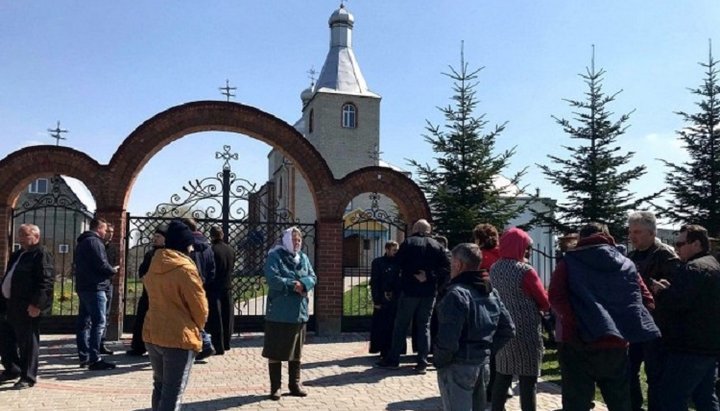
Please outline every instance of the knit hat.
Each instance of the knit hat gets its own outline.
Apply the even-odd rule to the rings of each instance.
[[[178,220],[173,220],[168,226],[165,237],[166,237],[165,246],[168,248],[185,253],[190,245],[194,245],[194,237],[187,225]]]
[[[168,227],[166,224],[163,224],[159,225],[155,228],[154,233],[160,234],[164,236],[168,235],[167,234]]]

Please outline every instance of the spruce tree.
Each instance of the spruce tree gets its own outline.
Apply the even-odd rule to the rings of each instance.
[[[599,222],[607,224],[612,235],[619,239],[625,238],[627,214],[648,198],[635,200],[633,193],[629,192],[628,185],[647,172],[644,166],[626,167],[635,153],[629,152],[622,154],[617,139],[625,133],[631,112],[622,115],[616,120],[611,119],[613,113],[608,111],[608,106],[622,90],[612,94],[605,94],[602,89],[605,70],[594,68],[594,46],[591,64],[584,74],[579,74],[588,88],[585,101],[565,99],[572,109],[573,121],[553,116],[555,120],[570,137],[572,142],[564,147],[569,153],[569,158],[547,155],[558,168],[552,168],[547,165],[538,165],[548,180],[562,188],[567,197],[553,207],[553,214],[536,214],[537,219],[562,232],[569,232],[588,222]]]
[[[664,161],[669,170],[666,175],[666,181],[671,198],[666,213],[674,221],[687,224],[699,224],[707,228],[711,236],[716,237],[720,236],[720,85],[718,77],[718,61],[714,60],[710,44],[707,63],[698,63],[705,69],[705,78],[700,86],[689,91],[699,97],[700,101],[696,103],[699,109],[696,113],[677,112],[687,125],[677,133],[691,159],[682,163]]]
[[[516,173],[507,184],[498,186],[496,182],[498,176],[509,164],[509,160],[515,152],[514,148],[495,154],[494,149],[496,140],[508,123],[501,124],[486,132],[485,114],[474,115],[478,102],[476,95],[477,77],[482,67],[471,71],[462,51],[459,70],[449,65],[450,73],[442,73],[453,81],[452,103],[445,107],[437,107],[446,120],[443,126],[435,125],[426,119],[426,133],[422,136],[430,143],[435,154],[436,168],[410,159],[410,164],[417,169],[418,183],[428,197],[432,211],[435,231],[447,237],[450,245],[472,241],[472,229],[478,223],[490,223],[501,229],[522,211],[523,206],[515,201],[520,191],[517,187],[525,170]]]

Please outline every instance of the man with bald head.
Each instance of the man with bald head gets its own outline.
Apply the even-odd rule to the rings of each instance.
[[[22,247],[12,254],[7,265],[8,269],[0,282],[0,317],[2,317],[2,362],[5,369],[0,376],[0,383],[19,378],[13,388],[22,389],[33,387],[37,379],[39,352],[39,315],[50,304],[54,272],[54,262],[52,254],[40,244],[40,230],[36,225],[24,224],[19,227],[17,240]]]
[[[430,321],[437,292],[437,284],[447,279],[450,272],[450,262],[444,249],[436,240],[431,237],[431,226],[426,220],[422,219],[416,222],[413,227],[413,234],[403,241],[395,257],[397,264],[400,268],[400,294],[393,332],[392,345],[386,358],[379,362],[377,366],[383,368],[398,368],[401,351],[404,344],[411,321],[415,322],[413,330],[418,352],[415,371],[423,375],[427,370],[430,341]]]

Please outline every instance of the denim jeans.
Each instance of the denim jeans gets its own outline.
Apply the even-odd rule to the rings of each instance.
[[[663,410],[674,411],[688,410],[688,402],[691,398],[697,411],[719,411],[718,399],[714,391],[717,358],[713,356],[674,352],[668,352],[663,355],[658,387],[658,398]]]
[[[105,291],[78,291],[79,303],[79,310],[77,320],[77,334],[76,338],[78,353],[80,361],[88,361],[92,364],[100,359],[99,351],[100,347],[100,342],[106,326],[106,310],[107,296]]]
[[[487,385],[489,377],[489,364],[453,364],[437,369],[438,384],[444,411],[465,411],[469,410],[478,411],[485,411],[487,403],[486,396]]]
[[[387,362],[394,363],[398,363],[401,351],[404,347],[408,329],[412,320],[414,323],[413,330],[418,352],[417,359],[417,365],[427,365],[427,360],[429,352],[430,340],[430,320],[434,303],[434,297],[408,297],[403,295],[399,298],[393,333],[393,339]]]
[[[194,351],[176,348],[170,348],[158,346],[150,343],[145,343],[148,353],[153,372],[152,411],[172,411],[181,409],[181,401],[182,395],[187,385],[191,368],[193,364],[196,353]]]

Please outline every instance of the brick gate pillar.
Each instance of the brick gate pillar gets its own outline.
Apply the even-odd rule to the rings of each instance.
[[[107,335],[106,337],[108,341],[118,341],[122,335],[123,329],[123,320],[125,301],[125,249],[126,223],[126,214],[125,210],[97,208],[96,215],[105,219],[114,226],[114,235],[110,245],[114,249],[117,254],[120,267],[117,275],[112,278],[113,289],[112,304],[110,308],[109,321],[107,325]]]
[[[317,324],[317,331],[319,335],[338,335],[341,331],[342,301],[343,293],[342,260],[342,245],[343,225],[341,220],[334,220],[330,221],[319,221],[317,225],[316,266],[317,284],[315,290],[315,316]]]
[[[0,236],[0,275],[4,275],[7,268],[5,266],[10,256],[11,250],[10,238],[12,234],[10,230],[12,214],[12,208],[8,205],[0,204],[0,233],[2,233]]]

